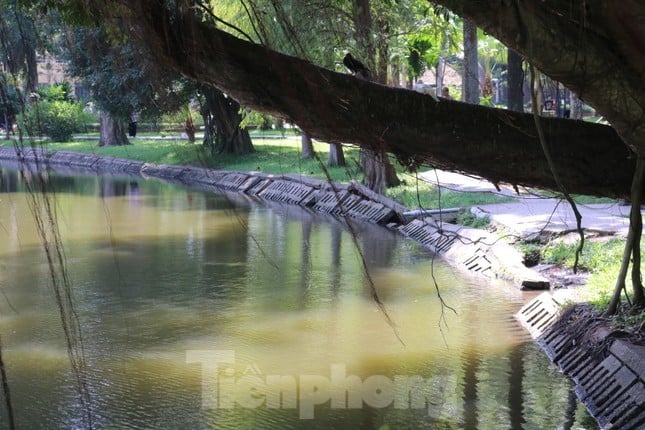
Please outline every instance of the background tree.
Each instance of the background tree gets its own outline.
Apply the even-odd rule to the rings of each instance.
[[[479,72],[478,49],[477,26],[471,21],[466,18],[463,22],[464,56],[463,76],[462,83],[463,91],[462,96],[464,102],[474,104],[479,104],[480,90]]]
[[[206,85],[200,85],[199,89],[200,99],[200,113],[204,121],[204,135],[203,144],[210,149],[213,155],[221,153],[242,155],[255,152],[247,129],[241,127],[242,117],[240,113],[240,105],[236,101],[214,87]]]
[[[355,33],[355,40],[358,48],[362,55],[360,61],[365,61],[370,73],[371,79],[383,84],[387,84],[387,59],[377,58],[376,51],[372,38],[373,28],[373,22],[371,0],[352,0],[352,16]],[[383,193],[387,187],[399,185],[400,181],[396,175],[394,168],[389,161],[387,154],[383,149],[370,149],[362,148],[360,154],[360,162],[364,177],[364,184],[370,189],[378,193]],[[385,26],[384,17],[379,17],[380,25]],[[381,48],[378,53],[382,53],[386,50]],[[382,37],[379,43],[385,43]]]
[[[21,103],[20,92],[16,85],[12,75],[1,71],[0,76],[0,108],[2,111],[2,116],[0,119],[5,132],[5,138],[9,139],[12,132],[12,128],[16,118],[21,109]]]
[[[143,52],[133,44],[110,36],[104,28],[97,27],[91,28],[77,27],[66,33],[66,44],[69,61],[68,73],[73,76],[80,77],[89,90],[100,111],[100,135],[99,146],[125,145],[130,143],[126,135],[126,127],[135,112],[143,119],[158,118],[162,113],[175,112],[183,108],[194,94],[195,86],[179,76],[176,72],[153,66]]]
[[[408,74],[410,81],[416,81],[426,70],[428,65],[436,63],[434,53],[432,52],[433,44],[432,38],[425,34],[422,33],[409,38],[408,45],[408,53],[407,58]]]
[[[513,50],[509,48],[507,51],[507,72],[508,94],[508,109],[519,112],[524,112],[524,95],[523,91],[524,83],[524,74],[522,65],[523,61],[521,56]]]
[[[16,77],[20,77],[24,84],[23,90],[27,93],[35,91],[38,83],[37,64],[37,50],[44,47],[41,39],[38,33],[36,20],[42,21],[42,14],[33,9],[27,13],[16,1],[2,0],[0,4],[0,50],[2,64],[7,72]]]
[[[30,100],[30,94],[34,93],[38,86],[37,54],[45,55],[57,52],[57,37],[60,33],[60,25],[59,14],[54,10],[47,15],[36,7],[29,7],[15,0],[0,0],[0,100],[2,112],[1,122],[8,138],[18,114],[26,108]],[[32,130],[26,130],[29,134]]]

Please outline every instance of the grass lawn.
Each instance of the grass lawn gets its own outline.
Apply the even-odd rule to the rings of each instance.
[[[586,241],[584,249],[579,262],[579,269],[591,273],[586,287],[578,291],[578,298],[592,304],[598,311],[602,312],[607,308],[612,295],[621,263],[621,259],[625,244],[624,239],[616,239],[593,241]],[[543,261],[549,263],[571,268],[574,263],[577,244],[564,243],[560,241],[556,241],[540,250]],[[641,324],[645,319],[645,310],[636,310],[632,313],[621,313],[611,322],[619,326]],[[632,298],[632,291],[629,273],[626,280],[628,295]],[[645,243],[641,247],[641,254],[645,254]]]
[[[199,143],[191,144],[184,140],[166,139],[162,140],[132,139],[132,145],[111,147],[97,147],[97,140],[78,140],[62,143],[37,143],[50,151],[62,150],[67,151],[75,151],[135,160],[158,164],[180,164],[201,166],[226,170],[259,171],[276,174],[302,174],[326,181],[328,174],[331,179],[338,182],[361,181],[362,177],[359,167],[359,149],[351,146],[344,146],[346,167],[325,167],[329,152],[327,143],[314,142],[314,148],[319,157],[312,159],[301,159],[300,154],[300,138],[286,132],[286,138],[271,138],[265,135],[254,140],[255,153],[242,156],[220,154],[213,156]],[[477,204],[500,202],[509,200],[487,193],[466,193],[443,190],[440,194],[435,186],[416,179],[415,175],[405,172],[402,167],[396,166],[403,185],[387,190],[386,195],[409,208],[467,207]],[[0,141],[2,145],[13,145],[12,141]]]

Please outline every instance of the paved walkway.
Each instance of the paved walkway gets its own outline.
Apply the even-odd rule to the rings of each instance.
[[[443,188],[458,191],[467,191],[488,192],[504,196],[511,196],[515,198],[514,202],[474,206],[473,211],[478,216],[489,216],[493,223],[504,226],[507,230],[522,237],[530,237],[541,232],[548,233],[564,233],[576,230],[576,222],[574,214],[568,203],[557,199],[537,197],[529,194],[516,194],[511,187],[501,187],[501,191],[497,190],[494,185],[484,179],[436,170],[422,173],[420,177],[428,182],[437,183]],[[630,206],[616,204],[599,204],[577,205],[582,217],[582,226],[587,231],[626,236],[629,223],[628,219]]]

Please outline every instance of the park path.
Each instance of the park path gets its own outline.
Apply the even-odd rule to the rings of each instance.
[[[563,234],[576,230],[576,220],[572,209],[567,202],[559,199],[542,197],[520,190],[520,196],[510,186],[502,185],[499,190],[491,183],[484,179],[446,171],[434,170],[420,174],[420,178],[428,182],[437,184],[444,189],[466,192],[485,192],[506,197],[512,197],[513,201],[502,203],[479,205],[474,206],[471,210],[476,216],[488,216],[493,224],[502,226],[510,232],[524,238],[529,238],[541,233]],[[610,235],[626,236],[629,224],[629,206],[616,203],[601,203],[599,204],[578,204],[578,209],[582,216],[582,225],[586,232]]]

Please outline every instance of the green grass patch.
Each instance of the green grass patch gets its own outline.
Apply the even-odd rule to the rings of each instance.
[[[509,197],[504,197],[490,193],[482,192],[458,192],[444,189],[440,192],[435,185],[417,179],[411,175],[403,173],[402,177],[405,183],[397,187],[386,190],[386,196],[398,201],[405,206],[409,208],[438,209],[436,208],[452,208],[456,207],[465,208],[475,205],[507,202],[514,200]]]
[[[490,218],[487,216],[482,217],[478,217],[474,215],[468,210],[463,210],[457,215],[456,223],[462,225],[473,228],[477,228],[482,229],[487,228],[490,224]]]
[[[581,257],[580,264],[581,268],[590,272],[590,276],[586,287],[579,290],[577,294],[578,299],[589,302],[598,312],[604,312],[608,306],[614,291],[625,244],[624,240],[618,239],[612,239],[608,241],[594,241],[585,243],[585,248]],[[573,266],[576,245],[558,243],[543,250],[544,260],[569,267]],[[615,328],[629,331],[634,327],[640,327],[645,319],[645,310],[625,308],[621,310],[618,314],[612,317],[611,324]],[[631,271],[629,271],[626,278],[627,295],[632,301],[633,293],[630,279]],[[645,246],[641,246],[641,254],[645,253]]]
[[[608,241],[586,241],[579,263],[579,269],[595,273],[603,271],[612,266],[615,261],[619,261],[624,243],[624,241],[617,239],[612,239]],[[542,249],[542,260],[547,263],[569,267],[573,267],[575,259],[575,253],[578,243],[569,244],[559,241]]]
[[[60,143],[45,142],[37,145],[52,151],[75,151],[148,162],[158,164],[176,164],[193,165],[227,170],[258,171],[274,174],[301,174],[327,180],[326,171],[334,181],[362,180],[362,175],[358,170],[359,149],[345,146],[344,151],[347,167],[326,167],[329,144],[314,142],[314,149],[319,157],[311,159],[301,159],[300,154],[301,149],[299,138],[277,139],[258,139],[253,142],[257,152],[242,156],[223,154],[211,155],[208,149],[199,143],[192,144],[185,140],[166,139],[162,140],[131,139],[132,145],[120,146],[97,147],[97,140],[82,140]],[[13,141],[1,141],[3,145],[13,146]]]
[[[212,167],[228,170],[255,171],[277,174],[300,174],[323,180],[327,180],[327,173],[333,181],[346,182],[353,180],[362,181],[362,174],[358,169],[359,149],[351,147],[343,147],[346,163],[346,167],[327,167],[326,165],[329,154],[329,144],[314,142],[314,149],[317,156],[310,159],[304,159],[300,156],[301,148],[299,139],[268,139],[254,140],[255,153],[242,156],[224,154],[215,156],[213,160]]]
[[[582,293],[582,298],[590,303],[598,310],[605,310],[611,298],[619,271],[624,245],[624,240],[618,239],[612,239],[607,241],[586,241],[579,263],[579,269],[590,272],[590,277],[586,288]],[[569,268],[573,268],[577,244],[566,244],[562,242],[558,242],[543,248],[542,253],[542,261],[550,264],[554,264]],[[645,248],[641,248],[641,253],[645,252]]]
[[[351,146],[343,147],[347,166],[343,167],[326,167],[329,151],[329,144],[314,141],[317,158],[304,159],[300,156],[301,146],[299,137],[269,138],[265,136],[252,141],[257,152],[242,156],[225,154],[213,155],[199,143],[191,144],[185,140],[165,139],[131,139],[133,145],[108,147],[97,147],[97,140],[79,140],[61,143],[39,143],[38,145],[52,151],[60,150],[81,152],[147,162],[157,164],[174,164],[193,165],[225,170],[258,171],[274,174],[300,174],[327,181],[327,173],[333,181],[346,182],[353,180],[361,181],[363,177],[359,167],[359,149]],[[387,190],[385,195],[410,208],[439,208],[460,207],[464,208],[479,204],[498,203],[512,200],[512,198],[498,196],[490,193],[458,192],[446,190],[438,191],[436,186],[417,179],[413,175],[403,172],[403,167],[396,165],[397,169],[404,184]],[[2,145],[13,145],[12,141],[3,141]],[[144,133],[137,136],[149,136],[155,133]]]

